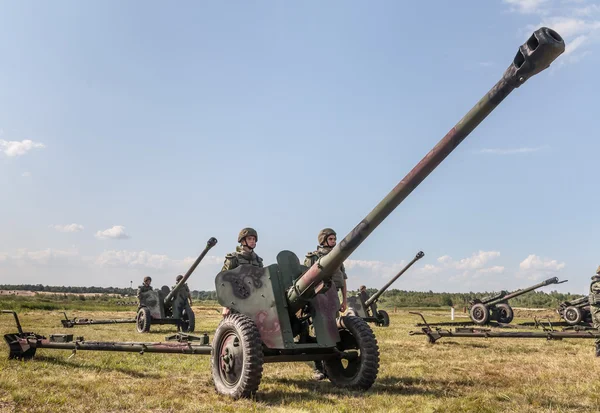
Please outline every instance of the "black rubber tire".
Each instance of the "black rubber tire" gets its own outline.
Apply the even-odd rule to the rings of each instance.
[[[563,313],[563,317],[568,324],[571,325],[578,325],[583,319],[583,314],[580,308],[572,306],[568,306],[570,307],[566,307]]]
[[[142,333],[146,333],[150,331],[151,321],[151,315],[150,310],[146,307],[139,307],[136,317],[136,326],[137,332]]]
[[[185,310],[184,308],[182,315],[182,319],[184,322],[181,326],[181,330],[186,333],[190,333],[194,332],[195,328],[195,315],[192,309],[190,308],[186,308]]]
[[[384,327],[389,327],[390,323],[390,321],[388,313],[384,310],[379,310],[377,313],[378,317],[377,318],[382,321],[377,325]]]
[[[506,303],[500,303],[495,306],[496,308],[496,318],[499,323],[507,324],[511,323],[514,317],[514,313],[511,306]]]
[[[326,375],[333,385],[337,387],[353,390],[366,391],[373,385],[378,375],[379,361],[379,350],[377,341],[373,332],[367,323],[361,317],[345,316],[341,318],[342,322],[345,327],[339,330],[341,341],[337,344],[337,348],[342,351],[354,349],[359,350],[360,354],[355,360],[347,361],[346,368],[340,359],[323,360]]]
[[[213,381],[217,392],[235,399],[252,397],[256,394],[262,377],[264,359],[260,334],[256,325],[249,317],[243,314],[236,313],[227,315],[220,323],[215,332],[212,344],[211,361],[210,359]],[[226,356],[232,356],[227,361]]]
[[[485,325],[489,322],[490,314],[489,309],[485,305],[481,303],[477,303],[472,306],[469,311],[470,317],[475,324],[481,325]]]

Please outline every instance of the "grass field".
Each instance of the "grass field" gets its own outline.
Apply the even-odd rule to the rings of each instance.
[[[40,349],[32,361],[24,362],[7,360],[8,348],[3,342],[0,360],[0,412],[145,412],[250,411],[300,412],[319,411],[363,412],[380,411],[453,412],[581,412],[600,411],[600,360],[593,356],[593,340],[547,341],[543,339],[442,339],[434,345],[427,344],[424,336],[408,336],[418,319],[405,310],[398,310],[391,318],[390,328],[373,327],[379,343],[381,355],[379,375],[375,385],[365,393],[354,393],[334,388],[328,381],[316,382],[312,380],[312,369],[308,363],[266,364],[256,400],[235,401],[215,393],[211,379],[208,356],[144,354],[81,351],[70,359],[71,351]],[[170,326],[157,326],[147,335],[136,334],[133,325],[78,326],[72,329],[61,328],[61,312],[22,309],[19,315],[24,329],[46,335],[53,333],[72,333],[90,340],[160,341],[175,330]],[[197,310],[197,333],[207,331],[211,337],[220,319],[218,312],[203,307]],[[69,315],[84,318],[133,318],[134,312],[72,311]],[[11,315],[0,315],[1,334],[16,332]],[[429,321],[448,320],[447,310],[423,310]]]

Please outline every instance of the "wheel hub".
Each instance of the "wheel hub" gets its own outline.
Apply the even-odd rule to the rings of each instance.
[[[219,361],[222,378],[229,384],[235,384],[239,379],[243,365],[242,358],[243,360],[243,351],[240,345],[240,340],[235,334],[230,334],[226,337],[225,337],[220,348],[219,357]]]

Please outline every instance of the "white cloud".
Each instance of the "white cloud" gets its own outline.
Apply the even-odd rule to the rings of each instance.
[[[480,251],[474,253],[469,257],[463,258],[459,260],[454,260],[451,256],[447,255],[442,256],[437,259],[439,266],[428,264],[417,271],[421,274],[428,275],[440,274],[443,273],[445,278],[454,282],[459,282],[463,285],[486,275],[493,274],[499,274],[505,272],[505,267],[497,265],[493,266],[488,266],[489,262],[501,256],[499,251]]]
[[[13,263],[18,265],[27,264],[49,265],[56,264],[66,264],[74,259],[77,259],[79,254],[78,250],[74,248],[67,250],[48,248],[41,250],[29,250],[25,248],[21,248],[11,253],[5,252],[0,254],[0,262],[9,263]]]
[[[563,262],[558,262],[556,259],[542,258],[534,254],[531,254],[519,264],[520,271],[518,275],[532,280],[537,280],[543,277],[555,276],[565,268],[566,264]]]
[[[44,144],[27,139],[22,141],[8,141],[0,139],[0,150],[6,155],[10,157],[20,156],[24,155],[28,152],[33,149],[38,149],[45,148]]]
[[[511,6],[511,11],[513,11],[525,14],[537,13],[541,12],[541,6],[549,0],[505,0],[503,1]]]
[[[27,171],[25,172],[24,172],[20,175],[23,177],[31,177],[31,173]]]
[[[480,150],[480,153],[487,153],[501,155],[505,155],[525,153],[530,153],[539,151],[543,149],[543,147],[529,148],[531,147],[522,147],[524,148],[504,149],[484,149]]]
[[[454,264],[450,263],[457,269],[471,270],[484,268],[483,267],[489,260],[500,256],[500,252],[496,251],[479,251],[478,253],[474,253],[471,257],[462,259]]]
[[[58,225],[51,225],[50,227],[60,232],[70,233],[79,232],[83,230],[84,229],[83,225],[72,223],[74,224]]]
[[[105,239],[127,239],[132,238],[125,231],[125,226],[117,225],[103,231],[97,231],[95,235],[96,238],[104,240]]]
[[[197,257],[189,257],[179,260],[171,258],[163,254],[155,254],[145,251],[113,250],[109,251],[105,251],[94,260],[94,264],[101,267],[115,267],[134,268],[183,271],[187,270],[193,263]],[[205,256],[199,266],[222,264],[224,260],[223,257],[209,256]]]
[[[557,260],[547,259],[543,259],[536,255],[532,254],[525,259],[521,262],[519,266],[521,270],[527,271],[534,270],[543,270],[553,272],[557,272],[563,269],[567,265],[563,262],[559,262]]]

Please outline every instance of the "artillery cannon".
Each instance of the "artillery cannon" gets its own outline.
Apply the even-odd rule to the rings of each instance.
[[[384,310],[378,310],[376,303],[381,295],[407,270],[417,261],[425,255],[420,250],[415,257],[396,275],[371,297],[369,297],[367,291],[361,291],[355,296],[348,297],[348,310],[346,314],[358,316],[368,322],[374,322],[377,326],[388,327],[390,322],[388,313]]]
[[[590,323],[592,322],[588,295],[574,300],[562,302],[557,310],[558,314],[570,325],[577,325],[584,321]]]
[[[509,324],[513,319],[514,315],[512,308],[508,303],[508,300],[547,285],[564,283],[568,280],[559,281],[557,277],[553,277],[529,287],[509,293],[505,290],[497,294],[479,299],[474,299],[470,301],[470,305],[469,314],[472,321],[476,324],[481,325],[485,325],[491,320],[495,320],[501,323]]]
[[[195,328],[195,315],[188,302],[186,297],[178,293],[209,250],[217,244],[216,238],[210,238],[205,248],[183,277],[170,292],[168,286],[164,286],[159,290],[151,290],[140,293],[140,301],[135,321],[137,331],[141,333],[149,332],[152,324],[175,324],[184,332],[193,332]]]
[[[379,351],[377,341],[367,322],[356,316],[338,316],[339,302],[332,280],[333,273],[379,225],[511,92],[536,74],[546,69],[566,48],[559,34],[545,27],[535,31],[519,50],[501,79],[441,140],[341,242],[309,268],[301,265],[297,256],[291,251],[282,251],[276,256],[277,263],[261,268],[246,265],[216,274],[215,283],[219,303],[231,310],[216,329],[211,346],[188,343],[117,343],[95,342],[55,342],[33,333],[24,333],[19,326],[19,333],[4,335],[12,358],[32,358],[37,348],[49,348],[115,351],[139,351],[192,354],[210,354],[213,380],[217,391],[235,398],[253,396],[257,391],[262,377],[263,363],[322,360],[326,374],[334,386],[363,391],[370,388],[376,380],[379,366]]]
[[[432,324],[428,324],[423,315],[417,312],[409,312],[412,314],[419,315],[424,322],[418,324],[423,327],[418,331],[410,331],[408,335],[425,335],[428,343],[434,344],[440,339],[444,337],[459,338],[542,338],[548,340],[561,340],[567,338],[592,339],[600,338],[600,332],[596,329],[592,327],[580,326],[569,326],[559,331],[554,329],[553,323],[549,322],[546,325],[536,320],[536,328],[540,326],[543,330],[542,332],[532,331],[494,331],[490,328],[456,327],[454,330],[437,327]]]

